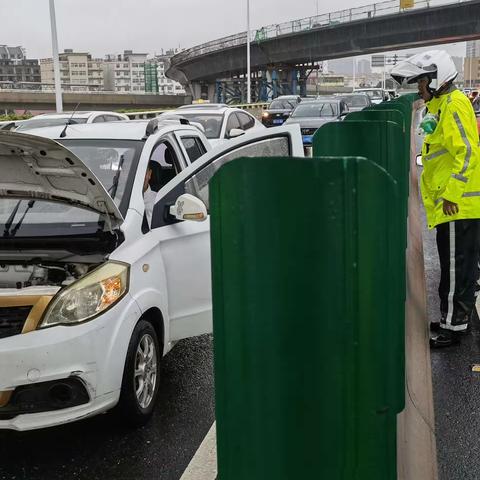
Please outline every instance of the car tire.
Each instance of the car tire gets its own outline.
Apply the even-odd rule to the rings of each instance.
[[[156,332],[151,323],[145,320],[140,320],[133,331],[127,352],[119,402],[114,412],[120,421],[128,426],[137,427],[145,425],[153,414],[159,388],[160,361],[162,354]]]

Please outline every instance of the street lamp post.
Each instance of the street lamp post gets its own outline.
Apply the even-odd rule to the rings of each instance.
[[[55,7],[54,0],[49,0],[50,12],[51,31],[52,39],[52,51],[53,57],[54,75],[55,89],[56,105],[56,109],[57,113],[63,112],[63,107],[61,87],[60,76],[60,71],[58,49],[58,44],[55,11]]]
[[[250,104],[251,102],[251,72],[250,49],[250,0],[247,0],[247,103]]]

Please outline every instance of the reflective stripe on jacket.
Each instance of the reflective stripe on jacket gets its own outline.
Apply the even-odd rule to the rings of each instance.
[[[433,99],[426,104],[429,112],[438,117],[438,125],[432,134],[426,135],[422,151],[423,171],[421,179],[421,186],[422,196],[426,211],[428,227],[433,228],[439,224],[460,219],[480,218],[480,156],[479,139],[476,118],[470,102],[466,96],[455,88],[450,92]],[[450,216],[443,214],[443,198],[458,204],[460,210],[457,214]]]

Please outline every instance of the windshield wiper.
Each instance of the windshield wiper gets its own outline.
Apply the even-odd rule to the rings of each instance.
[[[121,155],[119,160],[118,169],[113,180],[112,184],[107,191],[114,200],[118,188],[120,175],[122,170],[122,168],[124,161],[124,155]]]
[[[19,221],[10,233],[9,237],[14,237],[21,226],[25,217],[29,211],[34,205],[35,204],[35,200],[30,200],[25,211]]]
[[[7,237],[11,234],[10,233],[9,231],[12,224],[20,206],[20,205],[23,200],[19,200],[15,206],[5,224],[5,228],[4,230],[3,237]]]

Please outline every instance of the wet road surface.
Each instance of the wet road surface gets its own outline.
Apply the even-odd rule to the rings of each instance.
[[[57,479],[120,480],[178,480],[187,466],[214,421],[213,378],[213,356],[211,335],[181,341],[163,360],[160,394],[154,415],[149,424],[137,430],[124,430],[110,415],[106,414],[79,422],[43,430],[28,432],[0,431],[0,480],[53,480]]]
[[[471,331],[462,341],[461,345],[431,350],[431,358],[434,396],[436,437],[439,480],[480,480],[480,373],[473,373],[471,368],[473,364],[480,364],[480,325],[477,316],[473,322]],[[440,272],[435,240],[435,232],[424,229],[424,248],[427,288],[427,300],[429,319],[437,321],[440,309],[437,291]]]

